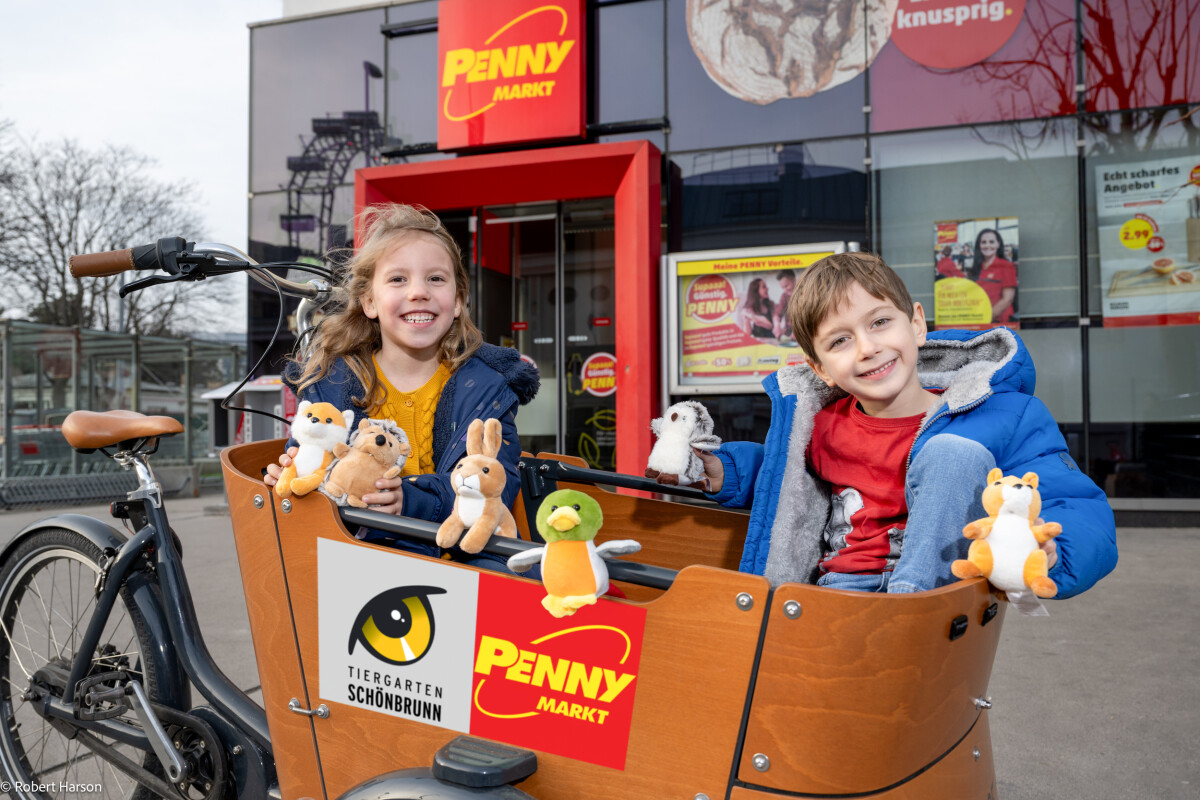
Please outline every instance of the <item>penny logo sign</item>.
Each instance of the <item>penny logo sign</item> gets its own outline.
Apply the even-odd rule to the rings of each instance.
[[[729,280],[723,276],[700,277],[693,281],[687,292],[685,314],[705,323],[717,323],[734,311],[739,301]]]
[[[439,112],[438,147],[443,150],[540,139],[581,137],[584,133],[583,0],[542,4],[525,0],[493,0],[485,4],[466,0],[443,0],[439,9]]]

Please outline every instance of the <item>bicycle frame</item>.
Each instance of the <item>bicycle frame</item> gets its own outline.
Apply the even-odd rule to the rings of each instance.
[[[270,762],[271,746],[265,711],[231,681],[216,664],[204,642],[181,559],[162,503],[161,490],[143,454],[119,454],[118,459],[137,472],[140,487],[130,495],[131,502],[121,505],[137,531],[118,548],[107,547],[97,582],[99,590],[96,606],[72,663],[70,676],[61,699],[47,698],[43,708],[46,716],[62,719],[71,725],[96,732],[152,753],[153,745],[144,731],[119,719],[81,720],[74,715],[75,689],[88,672],[91,660],[123,585],[149,584],[149,574],[142,578],[138,573],[153,573],[157,580],[159,606],[166,629],[151,633],[163,652],[155,655],[160,662],[178,664],[225,724],[213,726],[232,752],[244,752],[252,745],[260,755],[257,762]],[[182,710],[191,707],[187,683],[171,679],[162,703]],[[36,527],[53,524],[56,518],[37,522]],[[263,783],[271,783],[271,776],[264,775]]]

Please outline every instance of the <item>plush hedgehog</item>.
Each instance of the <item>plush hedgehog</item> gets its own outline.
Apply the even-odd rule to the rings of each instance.
[[[291,464],[283,469],[274,490],[283,499],[293,495],[302,496],[318,488],[334,458],[333,451],[336,444],[344,444],[354,417],[353,410],[342,411],[327,402],[312,403],[306,400],[299,403],[292,425],[292,436],[299,445]]]
[[[704,475],[704,466],[700,458],[693,452],[693,448],[708,451],[716,450],[721,444],[721,439],[713,433],[714,423],[705,406],[695,401],[684,401],[670,406],[663,417],[651,421],[651,428],[657,439],[648,459],[645,475],[661,484],[696,486],[701,486]]]
[[[391,419],[369,419],[363,418],[347,444],[337,443],[332,453],[336,458],[320,490],[337,504],[363,508],[367,507],[361,496],[377,491],[376,480],[398,476],[412,451],[404,431]]]

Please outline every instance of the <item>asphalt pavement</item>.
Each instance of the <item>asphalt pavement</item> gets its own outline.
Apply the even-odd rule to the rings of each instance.
[[[989,691],[993,705],[990,718],[1000,797],[1006,800],[1138,800],[1200,797],[1200,758],[1196,749],[1200,728],[1200,689],[1192,674],[1200,669],[1200,627],[1190,613],[1200,606],[1200,590],[1191,579],[1191,569],[1200,563],[1200,528],[1123,528],[1118,531],[1120,562],[1114,573],[1079,598],[1049,602],[1050,617],[1033,618],[1008,611]],[[259,699],[257,670],[230,525],[220,493],[169,500],[170,521],[183,542],[185,568],[209,650],[228,677]],[[28,523],[54,513],[82,513],[107,519],[107,505],[0,513],[0,541],[6,541]]]

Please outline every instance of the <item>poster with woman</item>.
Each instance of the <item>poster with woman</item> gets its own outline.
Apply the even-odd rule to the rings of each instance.
[[[1001,326],[1019,329],[1018,296],[1018,273],[1019,245],[1017,217],[992,217],[961,220],[937,221],[934,225],[935,240],[934,255],[935,282],[932,327],[941,329],[954,328],[975,330]]]
[[[760,391],[762,378],[784,366],[804,360],[785,313],[801,271],[824,256],[846,249],[842,242],[669,254],[665,261],[671,348],[667,351],[671,393]]]

